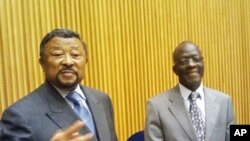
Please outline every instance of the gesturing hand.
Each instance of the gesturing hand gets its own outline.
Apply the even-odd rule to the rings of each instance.
[[[52,137],[51,141],[91,141],[92,137],[93,139],[93,135],[94,134],[90,133],[84,135],[80,135],[79,133],[80,129],[84,127],[85,126],[87,126],[81,121],[76,121],[76,122],[72,124],[69,128],[64,131],[59,131]]]

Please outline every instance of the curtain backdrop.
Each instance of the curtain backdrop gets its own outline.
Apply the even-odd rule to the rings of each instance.
[[[177,44],[184,40],[191,40],[197,43],[203,51],[205,64],[205,74],[203,82],[205,86],[211,87],[228,93],[232,98],[238,122],[242,124],[250,124],[250,95],[248,94],[250,86],[250,49],[249,45],[250,39],[250,0],[244,0],[0,0],[0,114],[9,105],[21,98],[44,82],[44,76],[38,61],[39,55],[39,45],[42,37],[48,32],[55,28],[69,28],[80,33],[87,44],[89,49],[90,60],[87,66],[86,77],[82,84],[107,92],[111,98],[114,106],[116,127],[118,134],[119,140],[124,141],[133,133],[144,128],[145,116],[145,107],[147,99],[176,85],[178,81],[172,70],[172,53]]]

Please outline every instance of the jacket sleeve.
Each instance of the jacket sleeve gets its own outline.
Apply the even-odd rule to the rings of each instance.
[[[0,140],[3,141],[29,141],[33,140],[31,138],[32,132],[31,128],[28,124],[28,122],[23,114],[17,109],[13,107],[9,107],[11,108],[6,109],[3,114],[1,119],[0,124],[2,129],[0,131]],[[31,116],[30,114],[29,116]]]
[[[236,121],[234,112],[232,102],[230,97],[228,100],[227,116],[227,124],[226,135],[225,139],[226,137],[226,141],[230,141],[230,125],[235,124],[236,124]]]
[[[161,123],[160,122],[159,115],[157,110],[151,101],[150,100],[147,102],[146,115],[145,131],[144,135],[145,137],[145,141],[163,141],[164,139],[162,131]]]

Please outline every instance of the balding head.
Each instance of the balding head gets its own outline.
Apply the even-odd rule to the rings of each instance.
[[[183,85],[189,89],[194,91],[195,90],[200,86],[203,75],[204,69],[203,58],[200,50],[196,44],[190,41],[183,41],[185,42],[181,42],[176,48],[173,54],[173,59],[174,63],[173,70],[175,73],[179,78],[179,82]]]

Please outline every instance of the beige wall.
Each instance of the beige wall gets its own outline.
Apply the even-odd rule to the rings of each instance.
[[[43,73],[38,63],[38,48],[40,41],[44,34],[56,27],[65,27],[70,28],[82,34],[90,50],[90,61],[87,68],[87,76],[83,84],[108,92],[114,103],[116,127],[120,141],[124,141],[134,132],[144,129],[145,107],[146,100],[160,92],[176,85],[177,79],[172,70],[171,54],[175,46],[183,40],[191,40],[199,44],[203,51],[205,58],[205,72],[204,85],[226,92],[232,97],[239,124],[250,124],[250,96],[249,92],[250,82],[250,49],[249,45],[250,39],[250,0],[244,0],[0,0],[0,114],[9,105],[40,85],[44,80]]]

